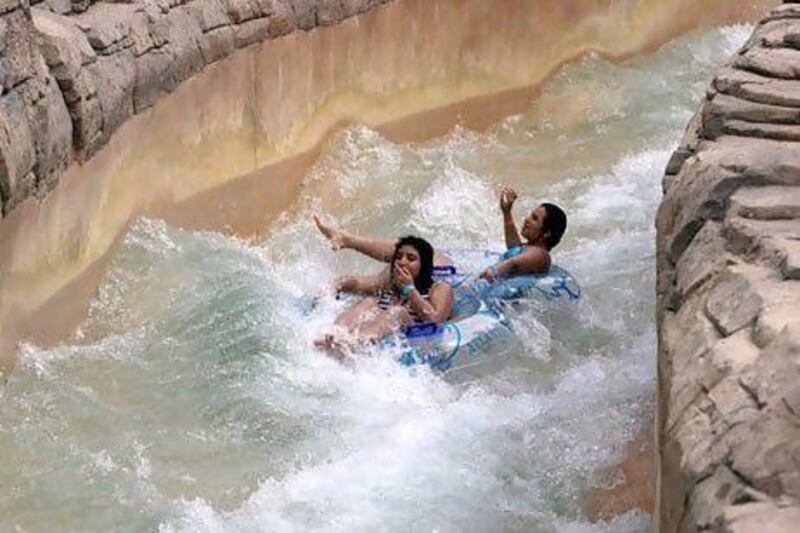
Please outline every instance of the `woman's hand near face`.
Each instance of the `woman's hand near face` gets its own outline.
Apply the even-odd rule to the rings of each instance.
[[[407,285],[413,285],[414,281],[413,277],[407,269],[401,266],[396,264],[394,269],[393,276],[394,282],[396,287],[400,288]]]

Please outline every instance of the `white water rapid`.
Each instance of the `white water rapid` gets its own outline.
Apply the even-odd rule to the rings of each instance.
[[[652,421],[655,391],[654,218],[665,164],[705,89],[712,69],[743,43],[751,28],[729,27],[686,36],[649,55],[616,66],[593,56],[562,69],[526,113],[508,118],[483,134],[457,128],[442,139],[415,145],[395,145],[368,128],[355,127],[335,135],[308,177],[298,206],[283,215],[264,242],[247,243],[215,233],[178,231],[157,220],[140,219],[123,241],[76,338],[54,350],[25,345],[0,403],[0,530],[163,531],[571,531],[648,531],[652,517],[633,511],[605,523],[589,523],[583,501],[590,488],[619,482],[603,474],[621,460],[627,444]],[[310,347],[311,340],[330,323],[342,304],[327,297],[316,313],[304,315],[295,302],[320,293],[339,274],[378,267],[350,252],[333,253],[313,226],[310,214],[319,212],[350,230],[389,237],[414,232],[445,248],[502,248],[502,229],[496,194],[500,183],[514,184],[522,193],[518,216],[541,201],[559,202],[569,214],[569,229],[554,257],[580,280],[586,298],[571,319],[557,321],[527,314],[514,319],[523,347],[504,371],[477,382],[453,384],[425,370],[410,373],[379,352],[346,367]]]

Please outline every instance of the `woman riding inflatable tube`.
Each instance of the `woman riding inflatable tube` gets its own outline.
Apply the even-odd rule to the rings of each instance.
[[[545,273],[550,269],[551,263],[550,251],[559,243],[566,229],[567,218],[562,208],[550,203],[543,203],[531,211],[524,219],[519,232],[513,218],[512,209],[518,193],[511,187],[504,186],[500,195],[500,208],[502,213],[505,242],[507,250],[496,264],[480,272],[479,276],[489,282],[524,274],[536,274]],[[356,235],[323,223],[318,216],[313,217],[318,228],[330,243],[333,250],[351,249],[383,262],[389,262],[392,257],[394,245],[392,241]],[[434,253],[434,266],[441,268],[453,265],[453,259],[444,254]],[[391,275],[391,269],[385,269],[374,278],[388,282]]]
[[[406,236],[396,242],[392,256],[389,276],[349,276],[338,281],[336,290],[369,295],[338,316],[335,323],[338,331],[329,333],[314,341],[316,346],[343,355],[368,342],[375,342],[411,323],[415,320],[438,324],[450,318],[453,304],[453,291],[450,283],[433,280],[433,248],[426,240],[414,236]]]

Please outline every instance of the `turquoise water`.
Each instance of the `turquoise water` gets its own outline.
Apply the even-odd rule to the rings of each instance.
[[[526,113],[508,118],[484,134],[457,128],[441,139],[420,145],[395,145],[368,128],[354,127],[335,136],[307,178],[299,206],[284,214],[264,242],[243,242],[217,233],[179,231],[158,220],[139,219],[120,246],[87,318],[73,341],[50,351],[27,344],[20,349],[21,365],[4,390],[0,410],[0,525],[1,530],[324,531],[648,531],[652,518],[633,511],[609,523],[589,524],[581,506],[590,487],[617,482],[602,474],[621,459],[626,446],[653,414],[655,382],[654,274],[654,217],[664,165],[705,89],[711,70],[745,40],[751,28],[734,26],[684,37],[653,54],[615,67],[593,56],[563,69]],[[571,317],[524,312],[513,317],[522,345],[507,369],[471,383],[451,383],[423,370],[409,373],[380,351],[366,354],[352,366],[343,366],[310,347],[311,340],[330,324],[343,304],[323,295],[318,311],[307,316],[298,303],[320,294],[338,274],[377,266],[348,252],[333,253],[313,227],[310,216],[317,212],[351,230],[386,236],[417,232],[443,248],[499,248],[503,240],[496,194],[500,183],[513,183],[522,193],[518,216],[544,199],[564,205],[571,223],[555,258],[581,281],[586,298]]]

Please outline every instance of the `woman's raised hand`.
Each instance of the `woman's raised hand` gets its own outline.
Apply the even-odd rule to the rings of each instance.
[[[517,197],[517,192],[513,187],[504,185],[501,191],[500,198],[500,207],[503,212],[506,213],[510,212]]]
[[[315,223],[318,229],[329,242],[333,250],[336,251],[345,248],[345,234],[337,228],[325,224],[320,220],[319,216],[315,214],[313,217]]]

